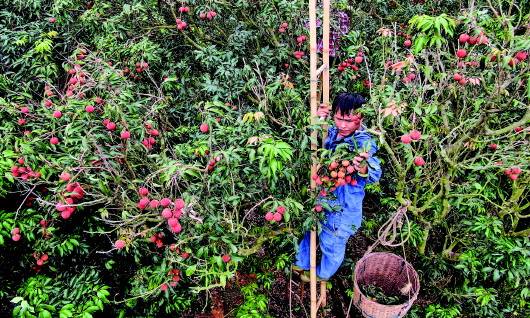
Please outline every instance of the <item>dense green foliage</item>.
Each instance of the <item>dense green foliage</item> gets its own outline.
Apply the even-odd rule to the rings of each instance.
[[[0,316],[29,317],[91,317],[98,314],[114,317],[159,317],[165,314],[190,315],[208,312],[237,317],[276,317],[286,313],[273,306],[290,298],[274,290],[289,274],[297,241],[314,219],[313,194],[309,192],[310,140],[311,123],[308,104],[309,44],[296,38],[306,33],[307,1],[269,0],[208,1],[124,0],[3,0],[0,4],[0,202]],[[350,32],[343,36],[331,72],[333,97],[339,91],[359,91],[370,97],[364,113],[369,130],[378,140],[384,175],[379,183],[368,186],[363,227],[357,235],[370,244],[377,238],[377,231],[399,206],[410,202],[408,222],[400,229],[401,237],[409,237],[403,250],[421,276],[420,298],[411,310],[410,317],[528,317],[530,313],[530,173],[530,62],[526,55],[530,49],[530,4],[523,1],[333,1],[334,8],[346,11],[352,20]],[[141,208],[140,187],[148,189],[150,199],[185,200],[184,209],[178,209],[178,230],[160,215],[162,207]],[[352,268],[362,253],[351,249],[342,269],[331,281],[332,291],[350,296]],[[358,70],[339,70],[340,63],[360,52],[365,56]],[[282,206],[286,209],[281,222],[266,222],[263,215]],[[404,144],[400,138],[412,130],[421,131],[421,139]],[[218,293],[235,289],[238,296],[223,304]],[[306,310],[293,296],[292,312],[305,317]],[[471,35],[478,44],[458,43],[462,32]],[[328,308],[348,308],[349,297],[345,306],[331,302]],[[414,159],[421,156],[426,164],[414,165]],[[456,57],[459,49],[466,49],[466,57]],[[305,57],[296,58],[294,51],[305,51]],[[285,21],[288,25],[282,33],[279,29]]]

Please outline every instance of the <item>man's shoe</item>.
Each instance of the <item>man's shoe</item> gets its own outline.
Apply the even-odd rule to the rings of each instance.
[[[292,265],[292,271],[299,275],[303,273],[306,270],[296,265]]]
[[[310,282],[310,271],[304,271],[300,276],[301,281],[308,283]],[[317,282],[321,282],[323,281],[325,282],[327,280],[321,279],[321,278],[317,276]]]

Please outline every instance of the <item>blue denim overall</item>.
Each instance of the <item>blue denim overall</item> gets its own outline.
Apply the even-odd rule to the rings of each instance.
[[[382,173],[379,159],[373,155],[379,149],[373,138],[363,127],[344,139],[337,140],[338,130],[334,125],[328,129],[328,135],[324,147],[334,151],[337,145],[343,143],[348,143],[352,152],[357,148],[367,150],[370,156],[367,160],[368,172],[366,177],[357,176],[357,185],[349,184],[337,187],[333,193],[337,200],[330,200],[320,197],[319,201],[325,201],[332,207],[337,205],[341,208],[337,211],[325,211],[326,218],[322,225],[322,230],[319,236],[319,243],[322,254],[321,262],[317,266],[317,275],[320,279],[327,280],[338,270],[343,261],[348,238],[360,228],[362,220],[362,203],[365,193],[364,188],[367,183],[373,183],[379,180]],[[299,246],[295,265],[305,270],[310,270],[310,232],[306,232]]]

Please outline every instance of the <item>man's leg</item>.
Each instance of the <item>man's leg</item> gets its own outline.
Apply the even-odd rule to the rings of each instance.
[[[308,230],[304,235],[304,236],[299,245],[299,248],[296,257],[295,267],[296,266],[303,270],[309,270],[310,268],[310,233]]]
[[[317,276],[323,280],[329,280],[334,275],[341,265],[343,261],[349,234],[340,230],[332,232],[327,229],[323,229],[319,236],[322,255],[321,261],[317,268]]]

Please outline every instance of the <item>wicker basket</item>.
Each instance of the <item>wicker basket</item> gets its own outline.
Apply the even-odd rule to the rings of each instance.
[[[406,262],[403,258],[391,253],[376,252],[367,254],[356,263],[354,274],[354,304],[360,310],[364,317],[371,318],[399,318],[404,317],[414,302],[417,298],[420,288],[418,275],[410,263]],[[409,299],[406,303],[398,305],[383,305],[368,299],[361,291],[359,285],[372,284],[379,287],[387,294],[392,294],[398,292],[409,283],[410,281]]]

